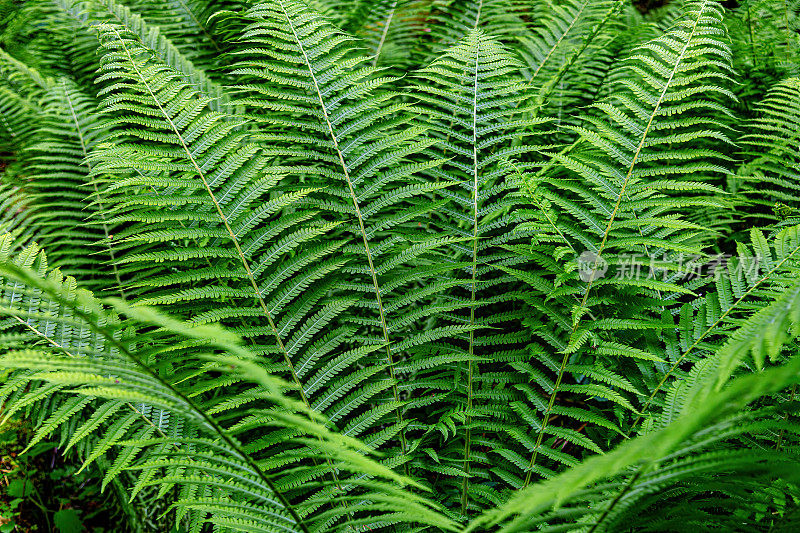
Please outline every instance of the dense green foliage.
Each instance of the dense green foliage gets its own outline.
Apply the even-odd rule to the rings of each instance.
[[[795,390],[800,378],[800,28],[800,1],[672,1],[649,11],[624,0],[33,0],[0,5],[0,148],[5,159],[0,182],[0,401],[4,420],[24,419],[35,428],[28,449],[50,442],[102,477],[101,488],[120,498],[133,530],[288,532],[369,531],[796,531],[800,526],[800,431]]]
[[[126,524],[132,529],[146,521],[145,517],[139,516],[139,508],[152,505],[152,501],[138,502],[127,505],[127,497],[116,490],[101,491],[102,470],[93,468],[80,469],[81,464],[61,454],[56,441],[40,442],[21,454],[33,434],[25,423],[7,423],[0,433],[0,471],[3,481],[3,489],[0,493],[0,532],[55,531],[61,533],[79,533],[83,531],[102,533],[117,531],[113,524]],[[151,520],[148,527],[158,529],[158,520]],[[122,486],[115,484],[114,489],[124,490]],[[158,510],[152,507],[153,514],[157,514]]]

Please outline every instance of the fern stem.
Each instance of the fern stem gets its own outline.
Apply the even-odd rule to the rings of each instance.
[[[92,179],[92,186],[98,198],[98,202],[99,210],[102,221],[102,227],[105,237],[107,250],[111,261],[111,264],[119,292],[123,300],[126,298],[114,251],[111,245],[111,235],[109,231],[105,214],[105,209],[100,197],[99,190],[95,181]],[[88,162],[88,154],[83,132],[77,117],[72,100],[67,89],[66,82],[62,80],[62,86],[67,103],[74,123],[81,148],[84,157],[82,162],[91,173],[93,170]]]
[[[615,498],[603,512],[596,522],[592,526],[588,533],[594,533],[600,525],[621,500],[633,487],[635,483],[642,474],[644,469],[640,468],[628,481],[623,489],[619,492]]]
[[[472,128],[473,164],[473,203],[472,207],[473,215],[473,228],[470,303],[470,327],[475,325],[476,276],[477,266],[478,218],[479,181],[478,176],[477,113],[478,77],[480,46],[480,40],[476,44],[473,90]],[[470,329],[469,334],[469,344],[468,351],[469,355],[467,377],[467,398],[465,422],[464,468],[465,474],[462,484],[462,493],[461,502],[463,515],[467,513],[471,447],[471,417],[468,413],[472,410],[473,396],[473,384],[475,365],[473,361],[474,349],[474,329]]]
[[[480,0],[478,6],[478,7],[475,18],[475,22],[473,28],[474,30],[479,28],[480,21],[480,17],[481,17],[484,0]]]
[[[380,40],[375,53],[372,63],[373,68],[377,66],[377,63],[388,34],[388,31],[394,16],[396,9],[397,4],[397,0],[392,3],[389,14],[384,25]]]
[[[602,237],[591,271],[594,272],[597,268],[602,254],[605,249],[611,229],[618,213],[629,182],[651,129],[656,116],[666,96],[672,82],[697,30],[700,20],[709,0],[705,0],[697,13],[692,29],[675,61],[669,76],[666,81],[642,134],[641,139],[634,153]],[[543,415],[541,424],[525,481],[524,486],[527,486],[530,482],[533,470],[553,406],[563,378],[565,368],[571,354],[570,350],[565,350],[562,359],[556,381],[549,398],[547,407]],[[591,276],[589,280],[579,307],[585,308],[595,277]],[[570,334],[570,340],[580,325],[583,313],[574,319]]]
[[[66,299],[57,292],[49,289],[45,291],[57,302],[70,308],[89,328],[103,337],[122,354],[140,368],[149,376],[167,389],[178,398],[224,441],[240,460],[248,466],[252,473],[259,477],[275,496],[297,525],[305,533],[310,533],[310,531],[286,496],[281,492],[270,478],[258,465],[221,426],[214,418],[201,408],[188,396],[177,389],[168,381],[164,379],[155,371],[130,351],[129,348],[103,327],[99,326],[90,314]],[[35,283],[24,270],[19,270],[16,274],[31,283]]]
[[[346,162],[333,128],[320,86],[304,46],[286,9],[283,0],[279,0],[281,8],[301,53],[313,83],[327,128],[343,172],[353,204],[359,227],[371,277],[379,313],[380,322],[386,348],[389,375],[392,382],[392,390],[394,401],[399,403],[400,399],[395,376],[393,359],[383,303],[367,235],[363,218]],[[407,451],[405,432],[401,427],[400,432],[401,451],[404,456]],[[395,411],[398,423],[402,425],[403,417],[399,406]],[[408,464],[404,463],[405,471],[408,475]]]
[[[479,183],[478,174],[477,112],[478,78],[480,50],[480,40],[476,39],[475,62],[473,77],[472,128],[473,203],[472,207],[473,223],[472,256],[470,291],[470,327],[475,325],[476,276],[477,266],[478,218]],[[470,470],[471,440],[471,417],[468,413],[472,410],[473,398],[473,385],[475,366],[473,361],[474,351],[474,329],[470,329],[469,334],[467,381],[467,397],[465,421],[464,468],[465,475],[462,484],[461,506],[462,514],[467,515]],[[480,0],[474,29],[477,29],[484,1]]]

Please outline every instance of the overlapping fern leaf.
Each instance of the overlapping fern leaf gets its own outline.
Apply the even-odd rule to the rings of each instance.
[[[636,425],[640,422],[646,427],[658,419],[662,425],[672,420],[662,413],[674,408],[675,398],[666,398],[665,393],[687,381],[696,364],[702,364],[716,352],[743,320],[764,309],[772,301],[792,287],[798,277],[800,262],[800,226],[792,226],[781,231],[768,241],[758,229],[751,229],[749,244],[738,244],[736,256],[719,255],[700,265],[690,276],[694,278],[692,285],[702,295],[673,309],[675,328],[663,330],[661,337],[663,348],[653,347],[653,351],[664,351],[665,364],[642,374],[643,380],[639,389],[649,391],[642,405],[630,431],[644,430]],[[769,338],[780,338],[780,334],[772,333]],[[759,338],[754,335],[747,338],[751,340]]]
[[[632,527],[639,531],[690,531],[713,526],[724,530],[757,529],[764,527],[761,510],[782,497],[790,499],[796,494],[793,477],[783,477],[797,460],[795,445],[766,450],[762,444],[772,442],[774,433],[780,433],[793,442],[797,442],[797,424],[774,416],[794,409],[794,403],[775,402],[775,394],[796,382],[798,362],[795,357],[787,365],[763,373],[739,378],[721,392],[712,392],[714,371],[693,383],[695,392],[703,395],[702,402],[695,396],[677,407],[681,413],[663,428],[628,441],[603,456],[592,457],[570,471],[519,492],[506,504],[477,519],[469,530],[479,530],[496,524],[500,531],[552,531],[573,530],[578,526],[588,531],[612,531]],[[790,530],[798,526],[797,516],[792,504],[779,505],[767,523],[777,530]],[[709,477],[715,478],[712,485],[707,484]],[[678,521],[673,513],[679,513],[682,519]]]
[[[330,383],[339,367],[351,368],[374,350],[370,347],[348,350],[339,349],[350,333],[346,327],[329,326],[334,318],[356,302],[351,298],[329,295],[331,281],[325,277],[341,268],[347,259],[334,255],[344,243],[335,239],[322,242],[318,239],[337,224],[323,221],[313,212],[297,204],[314,189],[304,188],[285,193],[275,186],[281,176],[263,171],[267,163],[262,149],[253,143],[244,120],[209,109],[209,97],[197,93],[178,73],[153,58],[140,42],[112,26],[106,26],[102,37],[109,52],[104,58],[105,79],[110,83],[105,102],[108,112],[123,112],[126,138],[94,156],[98,171],[123,177],[108,185],[109,196],[115,205],[114,222],[129,226],[114,236],[123,273],[131,272],[132,292],[140,303],[168,306],[180,302],[186,316],[193,324],[222,323],[233,327],[252,344],[250,348],[270,362],[267,368],[286,376],[297,386],[300,399],[309,409],[311,393],[328,401],[328,406],[352,390],[347,383]],[[380,391],[379,386],[358,395],[362,402]],[[331,468],[322,463],[320,476]],[[280,443],[264,442],[264,448]]]
[[[391,366],[393,350],[407,350],[451,332],[454,327],[420,333],[394,347],[387,344],[394,327],[408,329],[408,320],[394,320],[391,311],[418,303],[429,291],[410,296],[401,290],[417,280],[400,274],[408,271],[405,262],[420,257],[443,240],[420,233],[395,203],[408,207],[405,197],[422,196],[412,208],[412,216],[435,205],[425,194],[441,186],[412,185],[388,202],[369,189],[362,197],[344,196],[354,207],[311,199],[317,188],[371,183],[377,172],[401,161],[415,147],[400,133],[393,139],[370,137],[367,145],[351,145],[360,165],[333,167],[345,183],[295,182],[289,178],[298,173],[297,152],[255,144],[269,137],[241,119],[209,109],[209,99],[182,80],[180,74],[152,57],[138,40],[108,25],[102,36],[110,52],[104,58],[105,109],[110,113],[124,112],[125,138],[92,158],[99,173],[128,176],[107,186],[117,212],[113,222],[131,225],[115,236],[124,275],[129,271],[140,302],[161,305],[180,304],[193,323],[219,322],[230,325],[253,344],[253,349],[273,362],[271,368],[296,383],[302,403],[326,413],[346,434],[359,437],[375,448],[393,440],[405,447],[403,408]],[[433,163],[406,163],[380,176],[383,180],[400,180]],[[334,287],[333,276],[344,267],[352,280],[350,287]],[[417,239],[410,252],[399,246],[415,235]],[[376,234],[384,245],[375,253],[370,242]],[[354,216],[348,220],[330,220],[337,211]],[[395,281],[397,296],[382,283],[384,278]],[[269,165],[274,156],[284,156],[286,165]],[[392,230],[399,227],[415,228],[404,237]],[[317,475],[331,474],[330,466],[322,462]],[[313,209],[325,209],[328,217],[322,218]],[[387,417],[395,421],[389,428],[382,425]],[[402,455],[391,461],[407,462]],[[283,134],[291,141],[300,138]]]
[[[424,128],[411,122],[410,105],[385,85],[393,79],[379,76],[371,65],[374,58],[362,54],[353,44],[351,38],[302,5],[290,0],[273,0],[259,4],[243,15],[249,22],[234,75],[242,76],[240,104],[250,107],[250,115],[260,127],[256,138],[268,147],[265,152],[272,162],[266,172],[286,174],[288,181],[320,190],[309,195],[308,205],[322,210],[326,219],[342,225],[328,235],[347,240],[341,252],[349,261],[343,270],[349,278],[337,285],[341,295],[353,304],[340,315],[364,348],[376,350],[363,362],[382,373],[371,376],[363,391],[382,390],[389,397],[366,411],[356,427],[375,433],[370,439],[377,446],[391,440],[402,452],[396,459],[406,463],[411,446],[405,428],[413,425],[402,412],[417,405],[427,405],[437,398],[410,398],[405,406],[401,396],[413,395],[413,386],[404,393],[396,382],[397,372],[413,374],[422,368],[417,362],[399,367],[395,364],[418,353],[429,353],[434,342],[471,326],[449,325],[423,330],[416,326],[429,320],[440,310],[433,305],[433,296],[448,286],[436,278],[454,267],[442,260],[445,245],[459,237],[433,233],[429,227],[429,213],[446,202],[434,194],[453,183],[449,180],[426,182],[420,172],[441,164],[437,159],[424,157],[422,152],[435,141],[422,135]],[[336,410],[340,415],[364,404],[368,398],[353,391]],[[441,364],[460,355],[447,352],[441,354]],[[395,419],[392,426],[382,428],[388,415]],[[328,409],[329,400],[320,404]]]
[[[133,474],[132,494],[154,485],[162,496],[177,487],[178,495],[173,505],[180,517],[186,515],[191,531],[201,531],[206,523],[221,531],[331,531],[358,525],[360,513],[368,511],[371,522],[379,508],[389,522],[420,522],[450,529],[449,521],[399,487],[408,481],[363,454],[368,448],[357,440],[327,430],[321,417],[284,393],[291,385],[265,372],[263,360],[239,345],[237,336],[214,326],[190,326],[142,307],[131,308],[118,299],[103,304],[56,270],[48,270],[45,256],[34,247],[22,251],[14,258],[8,256],[11,238],[0,238],[4,343],[6,349],[1,365],[16,372],[0,389],[7,416],[38,404],[46,414],[32,444],[56,431],[67,449],[84,445],[85,466],[103,456],[112,460],[104,479],[104,485],[124,471]],[[336,497],[346,493],[337,489],[323,500],[305,499],[306,491],[296,487],[320,454],[334,456],[336,472],[358,474],[365,499],[375,503],[355,509]],[[280,476],[268,472],[277,464],[304,461]],[[256,443],[279,440],[284,451],[277,453]],[[29,338],[39,341],[16,349],[8,346]],[[229,392],[222,397],[214,392],[222,385]],[[90,440],[101,427],[105,437]]]
[[[578,0],[570,0],[553,7],[540,18],[536,20],[529,33],[519,39],[518,50],[530,71],[525,75],[533,87],[552,91],[554,85],[560,82],[565,70],[573,67],[573,63],[586,52],[598,35],[614,23],[614,15],[623,8],[623,3],[618,1],[589,2]],[[572,68],[583,76],[590,74],[586,69]]]
[[[517,265],[519,257],[501,247],[526,235],[515,233],[514,214],[517,204],[505,179],[515,160],[533,153],[539,148],[533,135],[547,128],[547,120],[518,118],[525,111],[517,107],[524,96],[524,78],[510,75],[522,66],[503,46],[480,30],[474,30],[430,66],[417,73],[418,82],[414,91],[430,124],[430,132],[439,142],[429,157],[447,159],[447,163],[430,171],[434,180],[458,179],[459,185],[444,192],[452,201],[440,209],[442,231],[461,237],[462,241],[454,245],[452,256],[459,268],[439,315],[443,319],[477,328],[454,337],[450,342],[462,355],[464,362],[448,370],[457,384],[457,393],[464,403],[457,440],[435,432],[429,445],[435,448],[444,467],[440,491],[452,491],[455,484],[461,494],[463,511],[467,508],[466,492],[472,475],[489,480],[498,477],[507,482],[517,467],[508,456],[508,447],[495,445],[497,439],[526,439],[516,429],[516,415],[509,411],[509,401],[517,397],[511,385],[517,381],[511,368],[502,364],[527,361],[525,332],[508,333],[521,318],[520,309],[508,309],[517,280],[498,268]],[[430,365],[431,383],[442,379],[443,369]],[[488,360],[491,370],[480,372],[480,360]],[[529,168],[536,163],[518,162],[515,166]],[[480,465],[491,465],[491,474]],[[451,412],[443,411],[444,418],[452,416]]]
[[[196,65],[211,68],[215,67],[220,56],[227,47],[224,34],[214,26],[213,14],[222,9],[241,9],[244,3],[235,1],[221,3],[202,0],[179,0],[167,3],[158,1],[141,0],[126,3],[150,25],[157,26],[177,49]]]
[[[50,26],[55,27],[58,36],[66,34],[67,43],[74,41],[81,46],[67,46],[60,48],[82,49],[83,53],[74,58],[72,70],[81,73],[85,70],[89,76],[88,80],[79,79],[95,90],[94,81],[99,64],[97,50],[100,45],[96,28],[104,23],[113,23],[137,36],[139,40],[163,62],[182,74],[185,80],[197,89],[213,98],[210,104],[215,110],[220,110],[228,100],[227,94],[219,83],[211,77],[205,68],[214,68],[217,63],[206,61],[196,65],[193,61],[197,56],[183,49],[169,38],[171,28],[163,29],[160,25],[152,23],[137,11],[133,11],[128,5],[111,0],[90,0],[86,1],[66,0],[41,0],[41,8],[48,18]]]
[[[800,102],[800,80],[796,78],[789,78],[777,84],[759,104],[758,109],[760,116],[747,124],[746,133],[737,141],[743,146],[748,162],[740,167],[736,180],[737,192],[745,196],[749,203],[764,206],[754,216],[763,217],[770,221],[778,221],[799,216],[796,209],[800,188],[800,176],[797,171],[798,155],[797,125],[800,120],[798,109]]]
[[[764,307],[726,335],[728,340],[694,367],[686,377],[670,386],[668,405],[648,431],[602,456],[593,457],[563,474],[519,492],[505,504],[475,520],[468,530],[477,530],[490,524],[501,525],[501,531],[560,531],[568,524],[580,524],[589,531],[615,531],[629,526],[642,531],[685,531],[713,525],[723,529],[762,528],[761,509],[778,494],[793,498],[795,479],[783,477],[783,472],[797,461],[798,425],[787,416],[795,410],[795,401],[783,399],[781,393],[796,382],[800,359],[781,352],[798,334],[800,287],[795,274],[764,303]],[[772,529],[789,530],[797,525],[797,516],[792,504],[778,507],[768,522]],[[775,366],[761,374],[744,371],[731,380],[733,370],[749,361],[749,352],[760,367],[768,353]],[[679,509],[683,521],[674,520],[665,509]],[[797,245],[797,227],[787,239]],[[714,476],[713,488],[706,484],[710,472]],[[784,438],[774,445],[774,434],[779,433]]]
[[[525,298],[535,310],[528,322],[538,340],[534,345],[549,368],[546,375],[529,368],[530,381],[542,389],[528,389],[533,410],[528,418],[544,420],[536,430],[525,485],[535,473],[548,477],[548,470],[540,470],[536,462],[570,464],[569,456],[543,451],[560,442],[549,418],[576,418],[579,429],[609,422],[595,410],[609,411],[593,402],[578,410],[563,408],[556,399],[576,393],[574,401],[583,404],[587,398],[599,397],[622,411],[635,411],[636,397],[645,393],[631,382],[638,371],[617,373],[601,362],[605,357],[657,361],[647,347],[655,340],[654,334],[672,322],[663,318],[679,294],[691,293],[691,286],[684,286],[679,266],[692,254],[702,254],[701,225],[680,216],[688,208],[699,210],[723,205],[715,181],[729,172],[725,166],[726,156],[717,148],[730,142],[718,117],[728,112],[712,95],[730,93],[716,82],[727,83],[729,54],[720,25],[720,7],[714,2],[690,3],[684,19],[666,34],[640,47],[620,71],[614,96],[593,106],[597,113],[588,115],[584,126],[565,128],[579,135],[578,142],[552,155],[558,167],[524,175],[524,188],[533,200],[535,221],[525,225],[538,232],[530,249],[517,249],[544,269],[514,273],[538,294]],[[621,297],[628,302],[624,311],[611,304]],[[711,95],[708,99],[695,97],[700,93]]]
[[[36,141],[26,149],[25,162],[30,181],[25,185],[23,193],[29,202],[27,209],[31,224],[36,226],[36,241],[51,251],[52,264],[63,268],[64,272],[81,278],[86,287],[92,287],[92,281],[100,289],[121,288],[122,280],[118,275],[114,251],[108,241],[116,229],[105,220],[107,215],[102,192],[92,175],[92,168],[86,159],[96,146],[109,138],[109,122],[97,114],[95,101],[85,95],[64,78],[50,86],[44,101],[40,127],[36,133]],[[93,279],[95,272],[109,268],[116,274],[110,278],[103,276]]]

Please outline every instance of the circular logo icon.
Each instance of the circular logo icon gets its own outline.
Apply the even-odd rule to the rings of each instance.
[[[585,282],[593,281],[603,277],[608,269],[608,265],[607,261],[594,252],[588,251],[584,251],[578,258],[578,271],[580,279]]]

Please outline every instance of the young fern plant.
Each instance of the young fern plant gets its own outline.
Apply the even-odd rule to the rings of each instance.
[[[155,530],[180,532],[471,531],[790,531],[798,528],[798,436],[797,413],[800,227],[796,225],[797,93],[793,41],[771,7],[744,40],[748,10],[713,0],[676,1],[645,15],[623,0],[404,0],[310,1],[32,0],[16,8],[0,42],[0,414],[33,426],[32,445],[50,439],[119,494],[161,516]],[[768,35],[784,35],[770,61],[764,55]]]

